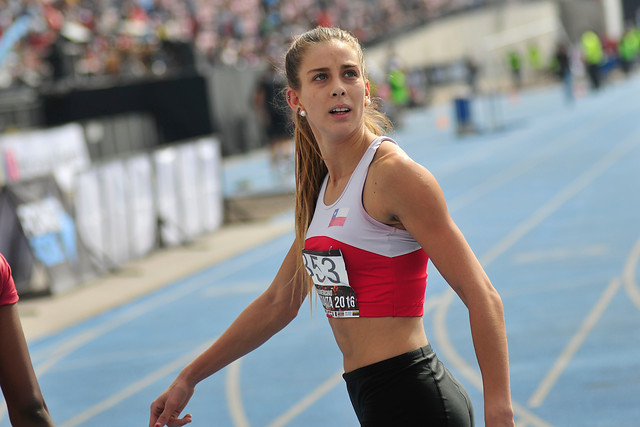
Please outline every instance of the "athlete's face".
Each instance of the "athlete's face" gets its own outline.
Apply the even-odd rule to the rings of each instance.
[[[369,95],[369,85],[363,76],[362,67],[357,53],[353,47],[343,42],[337,41],[331,41],[311,46],[306,52],[300,68],[299,75],[301,86],[298,92],[290,90],[291,98],[290,104],[296,111],[298,107],[307,111],[307,119],[317,139],[324,137],[344,137],[363,128],[363,115],[365,104],[365,100]]]

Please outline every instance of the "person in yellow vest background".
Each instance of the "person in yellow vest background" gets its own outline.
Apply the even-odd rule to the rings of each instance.
[[[622,36],[618,45],[618,55],[620,63],[620,66],[625,75],[628,76],[632,70],[635,62],[640,51],[640,34],[637,29],[638,28],[631,27]]]
[[[595,32],[591,31],[586,31],[581,38],[581,44],[583,52],[586,69],[592,89],[596,90],[600,89],[601,81],[600,67],[603,61],[603,52],[601,40]]]

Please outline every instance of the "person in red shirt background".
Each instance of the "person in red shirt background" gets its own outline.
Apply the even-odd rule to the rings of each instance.
[[[35,374],[22,328],[16,304],[19,298],[15,286],[10,266],[4,257],[0,253],[0,386],[6,402],[11,423],[15,427],[55,426],[50,416]]]

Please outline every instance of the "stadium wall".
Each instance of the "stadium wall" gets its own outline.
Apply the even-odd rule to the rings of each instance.
[[[391,54],[396,55],[406,69],[420,69],[432,66],[457,62],[468,56],[481,64],[496,60],[503,61],[509,49],[515,49],[524,53],[530,44],[536,44],[544,58],[552,54],[556,42],[566,37],[561,19],[560,10],[557,1],[541,0],[543,1],[510,3],[488,7],[441,19],[367,49],[365,53],[371,68],[385,70]],[[507,70],[501,67],[498,71],[505,74]]]

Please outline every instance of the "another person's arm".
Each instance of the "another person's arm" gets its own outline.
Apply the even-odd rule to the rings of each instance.
[[[248,306],[219,338],[206,350],[184,368],[171,385],[151,405],[150,427],[154,427],[158,425],[181,426],[191,421],[191,415],[179,418],[180,414],[193,394],[196,384],[258,347],[283,328],[295,318],[307,292],[306,283],[294,283],[293,279],[296,269],[297,252],[295,242],[291,247],[270,287]]]
[[[473,341],[483,380],[485,415],[486,426],[514,426],[511,399],[507,342],[502,301],[461,232],[449,215],[442,191],[433,175],[402,153],[396,152],[381,158],[375,178],[379,200],[385,200],[385,210],[390,222],[397,221],[411,233],[424,249],[438,270],[468,308]]]
[[[35,374],[33,369],[16,304],[0,306],[0,384],[6,402],[11,423],[15,427],[25,427],[50,426],[54,425],[50,417]]]

